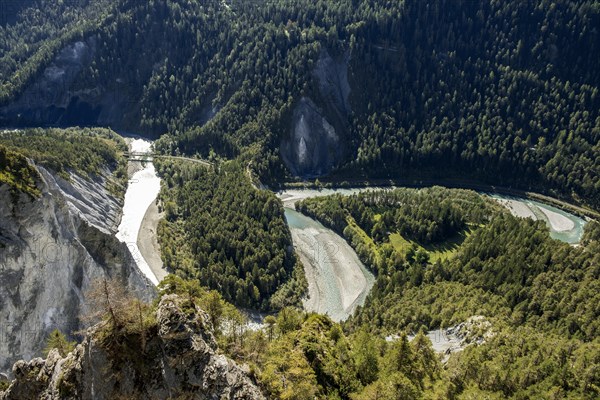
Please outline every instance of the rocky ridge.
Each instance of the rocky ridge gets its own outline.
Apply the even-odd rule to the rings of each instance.
[[[37,357],[29,362],[19,361],[13,367],[14,379],[4,393],[0,392],[0,400],[32,398],[43,399],[168,399],[172,398],[191,399],[264,399],[262,393],[245,370],[223,355],[219,354],[209,316],[197,307],[190,307],[186,300],[176,295],[164,295],[155,310],[156,323],[146,331],[147,337],[142,346],[138,337],[125,337],[132,354],[117,354],[103,344],[101,331],[103,327],[99,325],[89,329],[84,341],[65,357],[61,357],[57,350],[52,350],[45,361]]]

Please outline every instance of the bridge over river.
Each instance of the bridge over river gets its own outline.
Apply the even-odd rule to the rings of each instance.
[[[157,158],[169,159],[186,161],[198,163],[207,166],[211,166],[214,164],[206,160],[195,158],[176,156],[166,155],[157,153],[143,152],[131,152],[123,154],[130,161],[151,162]]]

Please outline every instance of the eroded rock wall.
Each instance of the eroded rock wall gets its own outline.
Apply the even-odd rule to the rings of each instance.
[[[280,147],[280,153],[284,162],[292,174],[305,178],[312,178],[326,174],[340,162],[344,155],[348,124],[348,118],[351,112],[349,100],[350,88],[348,81],[348,67],[349,57],[348,53],[334,59],[325,49],[316,64],[313,75],[315,89],[310,97],[302,97],[295,106],[290,123],[290,130],[283,136]]]
[[[154,296],[154,288],[138,270],[125,244],[118,241],[114,236],[119,217],[120,202],[108,194],[103,177],[89,182],[75,175],[69,183],[38,167],[40,178],[38,185],[42,192],[42,197],[33,199],[28,195],[11,190],[7,185],[0,185],[0,371],[7,371],[16,359],[23,358],[27,360],[40,355],[48,334],[55,329],[68,333],[82,329],[81,316],[87,312],[84,296],[94,279],[117,277],[141,298],[150,299]]]
[[[340,155],[340,138],[335,129],[327,120],[323,113],[310,98],[303,97],[294,110],[290,135],[282,142],[281,153],[284,161],[294,175],[305,177],[311,177],[323,175],[334,166]]]
[[[125,125],[126,114],[137,104],[128,97],[129,87],[124,78],[116,77],[110,88],[81,83],[76,79],[90,66],[97,50],[97,36],[90,36],[89,38],[72,43],[63,48],[43,72],[24,91],[19,98],[4,107],[0,108],[0,125],[17,127],[26,126],[110,126],[121,127]]]

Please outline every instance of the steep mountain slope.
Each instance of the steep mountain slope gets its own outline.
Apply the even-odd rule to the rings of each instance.
[[[217,168],[208,168],[202,165],[178,162],[174,160],[156,160],[157,171],[164,183],[158,198],[165,210],[165,219],[160,222],[157,231],[161,252],[165,267],[179,276],[198,280],[202,285],[219,291],[224,298],[237,306],[266,311],[277,310],[289,305],[299,305],[306,290],[302,266],[293,250],[291,234],[286,222],[283,208],[273,192],[255,189],[248,180],[242,164],[230,162]]]
[[[150,307],[131,296],[109,298],[116,287],[148,300],[154,295],[135,267],[125,246],[113,238],[123,186],[123,148],[112,134],[95,130],[0,132],[0,369],[38,354],[49,331],[56,328],[68,333],[82,327],[82,315],[100,316],[100,322],[74,352],[16,363],[13,382],[0,398],[143,398],[196,397],[263,398],[251,379],[257,378],[268,396],[285,399],[512,398],[599,398],[600,384],[600,224],[591,220],[578,247],[554,241],[541,221],[518,220],[474,193],[435,188],[418,191],[410,189],[304,201],[297,207],[341,233],[378,278],[364,306],[343,325],[295,309],[306,285],[294,253],[281,204],[273,193],[252,186],[250,176],[270,185],[324,176],[330,181],[398,178],[406,183],[435,182],[499,185],[537,191],[600,210],[600,43],[598,39],[600,8],[596,0],[395,0],[27,0],[11,7],[0,1],[0,126],[69,125],[111,126],[159,137],[154,150],[178,156],[211,158],[210,168],[178,158],[154,160],[165,184],[160,196],[165,216],[158,233],[165,264],[178,275],[167,276],[160,300]],[[472,345],[441,363],[423,331],[475,320],[485,321],[485,332],[469,332]],[[279,313],[265,318],[264,330],[249,331],[243,314],[225,301]],[[218,353],[215,340],[226,354],[251,366],[248,373]],[[0,374],[0,391],[7,387]]]
[[[304,200],[296,204],[298,209],[342,233],[368,267],[377,272],[377,279],[363,306],[343,324],[346,329],[355,332],[368,331],[369,336],[383,336],[389,341],[404,341],[402,332],[415,333],[426,329],[435,347],[448,343],[447,328],[473,319],[486,322],[492,330],[480,326],[468,331],[481,337],[465,340],[472,345],[448,358],[444,368],[449,384],[437,398],[463,399],[478,398],[597,398],[600,394],[598,367],[600,359],[599,309],[590,305],[599,303],[600,271],[600,224],[595,221],[587,222],[581,243],[577,247],[551,239],[544,223],[510,215],[490,198],[470,191],[434,187],[423,189],[398,188],[394,190],[365,192],[351,196],[336,195]],[[363,399],[395,399],[393,395],[379,397],[365,390]],[[409,377],[416,369],[404,369],[404,374]],[[389,366],[385,363],[379,363],[380,372]],[[404,355],[403,364],[412,358]]]
[[[411,0],[402,3],[338,0],[299,2],[284,0],[258,1],[163,1],[91,0],[83,5],[84,14],[104,3],[105,12],[83,19],[87,22],[69,42],[44,48],[44,57],[5,80],[6,93],[0,113],[3,124],[104,124],[156,134],[170,133],[158,144],[161,151],[208,154],[211,149],[228,158],[244,154],[254,159],[253,167],[262,178],[276,180],[289,175],[318,176],[341,168],[337,177],[401,177],[474,180],[534,189],[599,207],[600,101],[598,90],[600,79],[595,63],[600,56],[596,23],[600,11],[594,1],[477,2],[438,0],[431,2]],[[96,48],[73,78],[61,61],[72,46]],[[47,92],[52,78],[58,87],[44,104],[35,100],[31,109],[23,105]],[[5,25],[6,48],[19,45],[9,34],[18,30],[16,23]],[[18,59],[7,53],[0,64],[15,65]]]

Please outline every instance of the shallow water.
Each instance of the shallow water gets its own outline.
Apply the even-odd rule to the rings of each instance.
[[[388,187],[363,187],[359,188],[342,188],[334,189],[326,188],[318,190],[316,189],[293,189],[282,191],[277,194],[286,207],[293,208],[295,203],[296,202],[308,198],[325,196],[337,194],[347,196],[366,191],[383,190],[389,190],[394,188]]]
[[[278,196],[284,204],[285,215],[292,234],[294,245],[305,267],[306,276],[309,283],[309,298],[304,302],[305,309],[330,315],[335,320],[344,320],[353,313],[357,305],[362,305],[374,282],[374,277],[359,260],[355,252],[341,237],[318,222],[294,210],[294,205],[297,201],[307,198],[325,196],[335,194],[350,195],[369,190],[378,190],[384,188],[370,187],[364,188],[325,189],[320,190],[310,189],[297,189],[280,192]],[[550,237],[575,245],[581,240],[585,220],[577,216],[552,206],[531,200],[498,195],[492,195],[516,215],[545,221],[550,231]]]
[[[328,315],[335,321],[345,320],[352,314],[358,305],[362,305],[374,282],[375,278],[365,267],[349,244],[341,237],[318,222],[289,208],[285,208],[285,215],[292,234],[293,243],[305,268],[305,272],[309,285],[309,296],[304,302],[304,309]]]
[[[535,220],[541,220],[545,222],[549,229],[552,238],[571,244],[576,244],[580,242],[586,222],[586,220],[580,217],[553,206],[538,201],[515,197],[493,194],[489,196],[498,200],[504,205],[516,216],[525,217],[529,217]],[[294,208],[294,203],[306,198],[325,196],[335,194],[350,195],[370,190],[394,189],[391,187],[362,187],[360,188],[322,189],[323,190],[307,189],[293,189],[280,192],[278,195],[286,207]]]
[[[582,218],[553,206],[533,200],[499,195],[495,194],[490,196],[498,200],[510,210],[513,215],[523,217],[544,221],[548,227],[552,238],[571,244],[576,244],[580,242],[586,221]]]
[[[148,264],[140,252],[137,243],[138,235],[145,213],[148,208],[155,200],[160,190],[160,179],[157,175],[153,163],[145,163],[143,169],[135,173],[130,180],[125,196],[122,219],[117,232],[116,237],[122,242],[126,243],[139,269],[153,284],[157,285],[158,281]],[[132,152],[150,152],[152,143],[150,141],[142,139],[135,139],[130,144],[130,148]]]
[[[374,283],[375,277],[366,268],[350,245],[340,236],[317,221],[294,210],[294,204],[302,199],[336,194],[350,195],[369,190],[377,190],[383,188],[371,187],[366,188],[314,189],[293,189],[279,192],[278,196],[284,204],[285,216],[291,232],[294,245],[304,266],[306,276],[309,286],[309,297],[304,302],[304,309],[328,315],[335,321],[345,320],[353,313],[357,306],[362,305]]]

